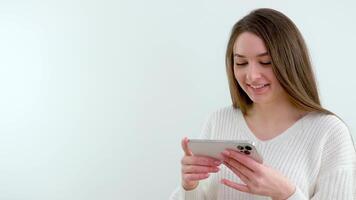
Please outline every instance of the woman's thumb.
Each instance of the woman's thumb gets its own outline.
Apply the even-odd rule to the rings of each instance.
[[[182,144],[182,148],[186,156],[192,156],[192,152],[190,150],[188,146],[189,140],[187,137],[184,137],[181,143]]]

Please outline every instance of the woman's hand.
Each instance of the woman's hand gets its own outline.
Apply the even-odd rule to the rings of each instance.
[[[191,190],[195,189],[198,185],[199,181],[205,179],[209,177],[209,173],[215,173],[219,171],[219,170],[218,166],[223,162],[213,158],[201,156],[194,156],[188,147],[188,140],[189,139],[185,138],[182,141],[182,147],[185,154],[181,161],[182,167],[182,185],[185,190]]]
[[[247,156],[233,150],[227,150],[222,153],[225,159],[223,164],[233,171],[245,184],[239,184],[226,179],[222,179],[221,182],[227,186],[243,192],[271,197],[274,200],[285,200],[295,192],[295,187],[291,181],[279,172],[265,165],[259,163]]]

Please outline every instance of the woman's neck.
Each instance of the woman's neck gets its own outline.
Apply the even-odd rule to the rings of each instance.
[[[291,122],[296,121],[302,117],[307,113],[295,107],[292,103],[288,101],[284,102],[285,101],[281,101],[277,103],[259,104],[254,103],[251,108],[247,111],[247,113],[246,117],[262,122],[263,121],[268,124],[274,124],[280,122],[287,121]]]
[[[262,140],[268,140],[273,138],[277,136],[282,133],[290,127],[305,115],[308,113],[304,112],[298,109],[290,103],[279,102],[278,104],[271,104],[265,105],[255,104],[247,111],[247,115],[245,115],[245,119],[250,129],[256,137]]]

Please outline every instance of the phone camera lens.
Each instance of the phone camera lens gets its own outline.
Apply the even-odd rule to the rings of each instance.
[[[237,149],[242,150],[244,149],[244,147],[239,145],[238,147],[237,145]]]
[[[251,154],[250,153],[250,152],[246,150],[243,152],[247,155]]]
[[[251,150],[253,149],[249,146],[245,146],[245,149],[250,150]]]

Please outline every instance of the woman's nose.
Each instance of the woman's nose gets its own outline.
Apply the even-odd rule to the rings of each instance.
[[[248,67],[247,74],[247,78],[249,81],[253,81],[257,79],[261,78],[261,73],[257,65],[253,63],[251,63]]]

